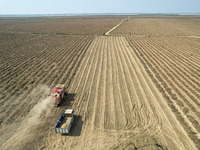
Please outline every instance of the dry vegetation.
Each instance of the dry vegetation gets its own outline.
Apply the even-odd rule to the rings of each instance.
[[[171,17],[139,16],[131,17],[110,33],[110,36],[99,36],[108,31],[120,22],[125,16],[99,16],[89,17],[72,17],[40,18],[0,19],[0,36],[0,72],[0,149],[174,149],[187,150],[200,149],[200,49],[200,25],[200,17],[181,17],[175,16]],[[69,94],[59,107],[42,107],[46,102],[50,87],[58,83],[62,83],[66,85]],[[69,135],[56,134],[54,128],[60,116],[66,108],[75,108],[75,123]]]

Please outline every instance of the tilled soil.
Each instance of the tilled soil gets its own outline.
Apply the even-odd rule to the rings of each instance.
[[[200,66],[199,39],[186,36],[173,37],[165,36],[173,33],[170,29],[168,33],[161,37],[154,36],[150,37],[146,36],[143,37],[131,35],[127,36],[100,36],[78,35],[21,34],[1,33],[1,63],[0,68],[1,72],[0,81],[0,105],[1,109],[0,116],[0,122],[1,126],[0,131],[0,145],[1,149],[182,149],[191,150],[200,148],[199,106],[200,77],[199,70]],[[55,125],[66,108],[73,108],[75,111],[75,122],[69,135],[55,134]],[[69,93],[59,107],[52,107],[48,99],[48,95],[51,87],[57,83],[61,83],[65,84]],[[111,33],[116,33],[125,25],[134,19],[128,22],[124,22]],[[157,23],[164,28],[165,21],[159,24],[162,21],[153,22],[153,17],[152,22]],[[130,28],[123,28],[123,35],[127,33]],[[142,28],[147,32],[152,32],[151,28]],[[185,27],[185,35],[189,35],[189,31]],[[171,25],[176,24],[177,20],[173,20]],[[161,29],[158,33],[167,32]],[[184,30],[180,30],[181,34]],[[169,22],[166,27],[171,23]]]

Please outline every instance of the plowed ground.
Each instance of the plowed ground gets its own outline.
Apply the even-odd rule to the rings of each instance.
[[[47,97],[49,93],[49,87],[51,87],[58,83],[64,83],[67,88],[74,76],[79,65],[85,54],[87,49],[94,37],[88,36],[50,36],[22,35],[2,34],[1,39],[6,41],[1,45],[6,44],[10,46],[2,46],[1,61],[1,74],[0,78],[1,82],[1,95],[1,99],[0,103],[1,107],[0,119],[1,126],[0,130],[1,134],[1,139],[0,141],[1,145],[16,133],[19,127],[32,109],[36,104]],[[58,108],[56,114],[59,115],[61,114],[62,110]],[[15,40],[9,40],[9,38],[13,39]],[[42,86],[47,85],[49,86]]]
[[[24,33],[45,34],[53,34],[64,35],[75,34],[73,35],[82,34],[90,34],[101,35],[105,32],[109,30],[114,26],[120,22],[124,17],[110,16],[94,16],[86,17],[82,16],[78,17],[74,16],[75,17],[45,17],[39,18],[35,17],[31,18],[18,18],[20,19],[12,18],[0,18],[0,32],[3,33]]]
[[[134,23],[134,19],[124,22],[110,34],[117,34],[122,31],[123,36],[104,36],[41,34],[13,34],[6,32],[0,34],[1,41],[0,46],[1,57],[0,62],[0,134],[0,149],[166,149],[195,150],[200,149],[200,113],[199,109],[200,105],[200,67],[199,38],[194,38],[190,36],[198,36],[197,26],[193,25],[193,30],[188,30],[189,22],[181,26],[180,19],[172,19],[171,21],[150,19],[153,24],[158,24],[161,28],[158,30],[143,27],[150,25],[140,21],[143,36],[137,36],[136,32],[141,32],[129,23]],[[55,134],[55,125],[66,108],[73,108],[75,111],[75,122],[69,135]],[[50,105],[44,105],[49,102],[47,98],[51,87],[58,83],[62,83],[66,85],[69,94],[63,101],[59,107],[53,107]],[[178,32],[173,32],[174,28],[168,28],[177,24]],[[164,26],[167,21],[166,27],[170,30],[165,30]],[[130,28],[123,28],[127,24]],[[193,18],[190,22],[197,21]],[[151,36],[145,36],[151,33]],[[127,34],[130,30],[131,34]]]
[[[132,17],[121,25],[115,30],[110,34],[119,35],[125,35],[144,36],[160,36],[158,37],[167,36],[192,36],[197,35],[195,36],[200,36],[200,17],[198,16],[184,17],[179,16],[175,17]]]

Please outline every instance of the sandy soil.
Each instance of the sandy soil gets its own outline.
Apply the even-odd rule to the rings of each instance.
[[[189,31],[186,25],[190,25],[195,19],[183,25],[180,34],[172,34],[172,27],[167,30],[163,29],[176,24],[180,30],[180,19],[175,18],[165,26],[166,20],[164,21],[159,19],[151,18],[152,24],[158,24],[161,28],[156,33],[150,28],[145,28],[144,17],[141,26],[143,33],[152,33],[152,36],[146,36],[128,35],[134,19],[124,22],[110,33],[115,35],[122,31],[123,36],[106,36],[70,35],[46,34],[17,34],[5,32],[0,34],[1,41],[0,46],[1,56],[0,60],[1,64],[0,87],[0,149],[170,149],[191,150],[200,149],[200,113],[199,109],[200,103],[200,97],[199,93],[200,89],[200,67],[199,38],[191,38],[188,36],[198,36],[197,27]],[[75,111],[75,122],[69,135],[55,134],[55,125],[66,108],[73,108]],[[52,107],[51,102],[48,96],[51,87],[58,83],[62,83],[66,85],[69,94],[63,101],[60,107]],[[138,32],[137,28],[133,28],[134,32]],[[130,29],[122,27],[129,25]]]
[[[186,17],[188,16],[166,17],[152,17],[150,16],[144,17],[140,16],[142,17],[130,17],[132,18],[128,20],[130,21],[125,22],[110,34],[119,35],[125,35],[144,36],[155,36],[159,37],[166,36],[200,36],[200,16],[194,16]]]
[[[77,16],[71,17],[46,17],[38,18],[40,17],[26,18],[18,18],[20,19],[12,18],[0,18],[0,32],[3,33],[7,32],[8,33],[25,33],[44,34],[50,34],[67,35],[90,34],[101,35],[112,28],[116,25],[124,18],[126,17],[122,16],[92,16],[86,17],[82,16],[76,17]]]

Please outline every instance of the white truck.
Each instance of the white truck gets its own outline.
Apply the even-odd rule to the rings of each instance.
[[[56,133],[69,133],[72,125],[73,125],[74,119],[74,113],[73,109],[67,109],[64,114],[62,114],[55,128]]]

